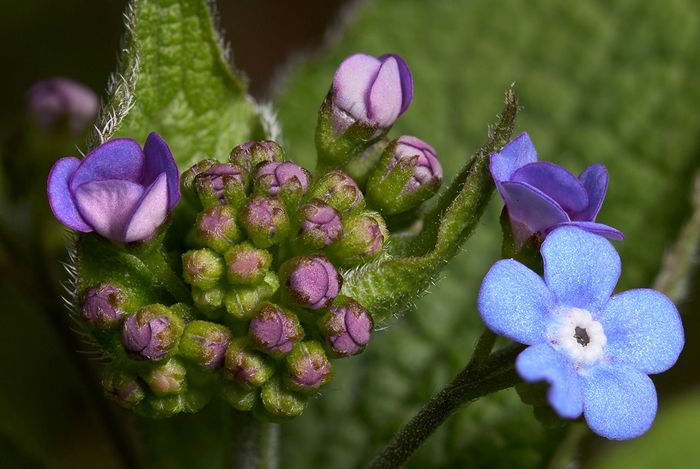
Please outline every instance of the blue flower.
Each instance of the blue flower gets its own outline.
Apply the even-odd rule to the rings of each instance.
[[[545,236],[552,230],[560,226],[572,225],[614,240],[623,240],[623,234],[616,229],[594,221],[601,207],[607,191],[608,179],[607,169],[601,164],[592,164],[577,177],[563,167],[549,162],[538,162],[536,150],[528,134],[524,132],[508,143],[500,152],[493,153],[490,157],[490,170],[498,191],[505,203],[516,240],[521,244],[533,235]]]
[[[571,226],[555,229],[542,244],[541,251],[544,262],[544,279],[523,265],[511,259],[500,260],[490,269],[483,281],[478,300],[479,311],[485,324],[496,333],[529,346],[516,359],[516,370],[527,382],[546,381],[550,383],[548,400],[560,417],[577,418],[583,413],[591,429],[598,434],[610,439],[627,439],[639,436],[648,431],[656,414],[657,400],[654,384],[647,375],[663,372],[675,364],[684,344],[683,326],[676,308],[665,295],[651,289],[635,289],[611,296],[620,275],[621,268],[620,257],[607,239]]]

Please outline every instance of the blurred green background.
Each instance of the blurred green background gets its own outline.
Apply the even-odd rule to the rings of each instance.
[[[607,0],[571,2],[563,0],[467,0],[281,1],[218,0],[219,10],[237,69],[247,74],[254,97],[275,100],[289,156],[308,165],[314,161],[313,132],[316,112],[328,88],[334,68],[344,56],[356,51],[401,53],[413,70],[416,100],[391,135],[415,134],[435,145],[449,179],[486,138],[487,126],[499,111],[504,90],[514,81],[523,107],[518,129],[529,131],[543,160],[556,161],[577,172],[592,162],[605,162],[610,172],[610,189],[599,220],[622,229],[628,240],[617,245],[624,260],[620,289],[652,286],[663,269],[668,280],[656,284],[674,297],[683,314],[688,343],[677,367],[655,379],[660,397],[659,419],[649,433],[636,441],[614,444],[592,436],[582,425],[542,426],[512,392],[499,393],[460,411],[411,459],[410,467],[565,467],[573,461],[576,467],[697,467],[700,463],[691,439],[700,432],[700,387],[697,361],[700,324],[696,310],[699,281],[694,268],[699,225],[692,199],[694,174],[700,166],[700,4],[694,0]],[[83,139],[39,132],[25,115],[25,91],[35,81],[59,75],[79,80],[101,95],[116,62],[125,1],[27,0],[5,3],[0,21],[0,91],[4,104],[0,109],[0,305],[0,462],[3,467],[219,467],[225,463],[227,439],[235,430],[235,421],[215,404],[201,414],[157,422],[145,421],[111,405],[101,397],[93,359],[85,354],[60,301],[64,254],[62,229],[51,217],[45,199],[45,179],[53,160],[83,148]],[[478,231],[446,271],[445,278],[408,314],[376,333],[372,346],[360,358],[339,363],[336,378],[304,415],[282,428],[282,467],[361,467],[406,420],[466,362],[481,325],[475,310],[475,292],[485,271],[499,256],[498,200],[494,199]],[[668,252],[678,253],[664,264]]]

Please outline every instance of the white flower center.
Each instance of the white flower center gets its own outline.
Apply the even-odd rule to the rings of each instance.
[[[564,352],[572,359],[576,368],[594,363],[602,357],[607,340],[601,324],[593,319],[589,311],[578,308],[560,308],[557,312],[559,317],[549,335],[550,342],[558,349]]]

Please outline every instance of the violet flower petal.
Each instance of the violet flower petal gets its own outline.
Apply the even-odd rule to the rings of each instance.
[[[568,213],[583,211],[589,204],[589,199],[583,185],[576,176],[561,166],[548,162],[534,162],[517,169],[512,175],[510,181],[519,182],[533,186],[556,201],[558,205]]]
[[[366,104],[367,98],[367,92],[371,87],[381,67],[381,61],[367,54],[358,53],[350,56],[344,60],[337,69],[333,79],[333,99],[335,105],[355,118],[364,121],[368,120]]]
[[[500,152],[492,153],[490,157],[490,171],[497,186],[504,181],[508,181],[516,170],[526,165],[537,161],[537,152],[527,132],[523,132],[505,146]],[[499,192],[501,191],[499,186]]]
[[[603,203],[606,194],[608,183],[608,173],[606,167],[601,164],[593,164],[582,172],[579,178],[585,189],[588,195],[588,206],[584,209],[572,215],[572,220],[583,221],[594,221]]]
[[[413,81],[411,72],[407,64],[399,55],[393,54],[386,54],[377,58],[382,62],[384,62],[390,58],[394,59],[398,66],[399,71],[402,95],[402,103],[399,115],[403,114],[408,109],[413,98]]]
[[[136,205],[143,194],[144,188],[139,184],[123,180],[98,180],[80,185],[75,192],[75,200],[80,213],[87,223],[91,225],[96,232],[109,239],[122,241],[125,227]]]
[[[83,183],[107,180],[124,180],[136,183],[141,183],[141,178],[144,161],[143,153],[139,144],[135,140],[127,138],[118,138],[109,141],[99,146],[87,155],[80,166],[76,171],[70,183],[70,189],[74,193]]]
[[[579,229],[564,227],[551,232],[542,244],[541,251],[544,263],[544,279],[560,305],[585,309],[595,315],[606,305],[618,281],[621,271],[621,263],[619,255],[610,242],[604,238]]]
[[[167,216],[168,210],[169,189],[168,186],[169,180],[165,171],[145,190],[141,198],[135,205],[135,207],[125,226],[122,240],[125,242],[131,242],[143,240],[151,236],[163,222]]]
[[[525,233],[515,233],[520,243],[536,232],[543,231],[551,226],[571,221],[565,211],[551,198],[534,187],[524,183],[504,181],[501,185],[503,198],[508,209],[509,216],[525,228]]]
[[[67,157],[61,159],[55,163],[48,177],[47,188],[49,203],[54,214],[58,220],[66,226],[75,230],[83,232],[90,232],[94,229],[84,220],[75,204],[73,197],[69,188],[69,182],[74,173],[79,166],[81,162],[78,158],[72,157]]]
[[[649,289],[636,289],[623,292],[612,297],[603,310],[596,318],[602,325],[607,338],[605,353],[613,364],[625,363],[645,373],[652,374],[664,372],[674,365],[684,345],[684,334],[681,319],[675,306],[666,296],[657,291]]]
[[[153,132],[148,135],[144,145],[145,163],[142,182],[143,185],[147,186],[151,184],[164,172],[167,176],[167,189],[168,199],[167,210],[170,211],[176,206],[180,198],[179,183],[179,174],[177,164],[167,144],[158,133]]]
[[[391,126],[397,119],[401,111],[403,102],[401,88],[396,86],[400,81],[401,77],[398,62],[392,57],[381,64],[377,76],[372,84],[366,99],[367,114],[371,121],[375,122],[382,128]]]
[[[557,228],[563,226],[575,226],[591,233],[597,234],[606,238],[617,241],[623,241],[624,237],[623,233],[616,229],[607,225],[599,223],[584,221],[573,221],[571,222],[565,222],[553,226],[547,231],[552,231]]]

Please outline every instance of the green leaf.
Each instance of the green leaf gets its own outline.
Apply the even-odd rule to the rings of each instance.
[[[98,131],[93,138],[93,145],[113,137],[130,137],[142,142],[151,131],[157,131],[168,143],[181,169],[185,169],[196,161],[206,158],[225,159],[234,146],[265,135],[258,106],[247,95],[244,81],[232,72],[229,62],[229,53],[213,23],[210,7],[214,4],[205,0],[133,0],[126,14],[127,33],[119,70],[110,87],[110,98],[98,121]]]
[[[700,71],[700,59],[695,46],[700,40],[700,5],[693,1],[598,0],[589,2],[456,0],[449,2],[423,2],[416,0],[377,0],[357,10],[342,39],[294,73],[279,100],[279,113],[290,155],[307,165],[314,164],[313,131],[318,108],[327,92],[334,69],[346,55],[360,51],[378,55],[389,52],[401,53],[413,71],[415,100],[391,131],[390,139],[402,134],[415,135],[435,146],[448,181],[465,162],[465,157],[482,143],[486,124],[492,121],[504,88],[516,82],[522,110],[519,114],[520,129],[529,131],[542,160],[557,162],[578,173],[593,162],[604,162],[610,171],[610,187],[599,220],[623,230],[627,240],[616,244],[624,261],[620,290],[651,285],[663,255],[689,210],[690,180],[697,166],[700,94],[695,78]],[[476,294],[483,275],[500,254],[499,200],[494,199],[464,251],[445,269],[445,278],[410,312],[386,330],[376,331],[366,352],[356,360],[338,363],[336,379],[299,419],[283,427],[283,458],[292,467],[322,466],[354,467],[363,465],[418,408],[465,364],[481,323],[475,308]],[[514,398],[497,401],[498,395],[479,402],[490,409],[482,416],[475,405],[460,411],[416,453],[409,467],[440,467],[462,457],[457,467],[499,467],[498,461],[520,453],[527,468],[545,465],[539,450],[550,438],[530,416],[530,410]],[[503,444],[482,452],[485,438]],[[324,443],[310,447],[302,443],[310,440]],[[483,427],[488,435],[472,436]]]

